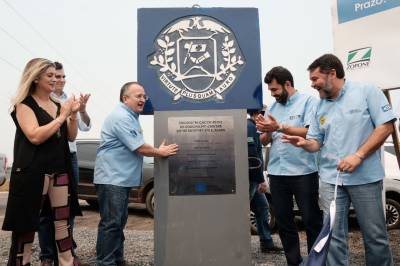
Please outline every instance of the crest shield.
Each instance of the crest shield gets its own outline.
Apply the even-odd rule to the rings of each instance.
[[[204,37],[189,37],[179,39],[177,44],[178,50],[178,71],[182,76],[182,83],[189,91],[200,92],[207,90],[213,83],[215,79],[215,74],[217,69],[216,54],[215,55],[216,47],[216,43],[215,39]]]
[[[165,27],[157,37],[155,43],[156,51],[148,57],[149,64],[157,71],[160,81],[164,86],[173,96],[174,101],[185,99],[191,101],[196,101],[215,100],[220,101],[224,99],[224,94],[228,93],[229,89],[236,80],[245,63],[245,61],[235,37],[231,30],[225,25],[213,18],[206,16],[190,16],[175,20]]]

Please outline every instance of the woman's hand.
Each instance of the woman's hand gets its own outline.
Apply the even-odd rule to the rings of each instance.
[[[76,99],[74,95],[72,95],[70,99],[71,99],[72,103],[71,104],[71,111],[74,115],[75,114],[80,110],[80,106],[81,104],[80,99]]]
[[[60,117],[64,120],[71,114],[72,108],[72,104],[73,102],[71,98],[65,101],[65,102],[61,104],[60,115]]]

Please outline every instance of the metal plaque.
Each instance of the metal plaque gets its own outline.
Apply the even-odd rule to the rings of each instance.
[[[169,158],[169,191],[170,195],[200,195],[231,194],[235,193],[235,166],[234,149],[233,118],[230,116],[198,116],[194,117],[168,117],[168,140],[179,145],[179,151],[177,155]]]

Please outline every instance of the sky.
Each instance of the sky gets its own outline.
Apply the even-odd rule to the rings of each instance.
[[[11,161],[15,127],[9,114],[10,100],[17,90],[23,68],[30,59],[40,57],[63,63],[67,80],[65,91],[70,94],[91,93],[87,108],[92,121],[92,129],[88,132],[79,132],[78,138],[99,138],[102,124],[105,118],[112,110],[118,101],[120,87],[126,82],[137,79],[137,8],[166,7],[191,7],[197,3],[201,7],[258,7],[260,28],[262,76],[274,66],[281,65],[289,69],[293,73],[296,89],[317,95],[310,85],[306,68],[316,58],[325,53],[333,52],[331,0],[274,0],[220,1],[162,0],[157,1],[129,0],[110,1],[100,0],[38,0],[34,1],[22,0],[0,0],[0,114],[1,131],[0,144],[0,152],[6,154]],[[140,116],[146,142],[153,143],[153,116]],[[271,103],[272,99],[263,84],[265,105]]]

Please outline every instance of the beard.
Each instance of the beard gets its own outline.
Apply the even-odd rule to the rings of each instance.
[[[284,88],[283,87],[282,93],[278,96],[275,97],[276,101],[281,104],[285,105],[288,99],[288,93],[286,89]]]
[[[334,91],[333,86],[331,81],[327,80],[323,86],[316,86],[314,87],[319,93],[321,99],[332,99],[332,98],[334,95]]]
[[[331,99],[333,97],[334,91],[333,93],[333,88],[332,83],[328,80],[327,79],[325,86],[322,88],[320,89],[324,92],[325,96],[324,98],[329,99]]]

